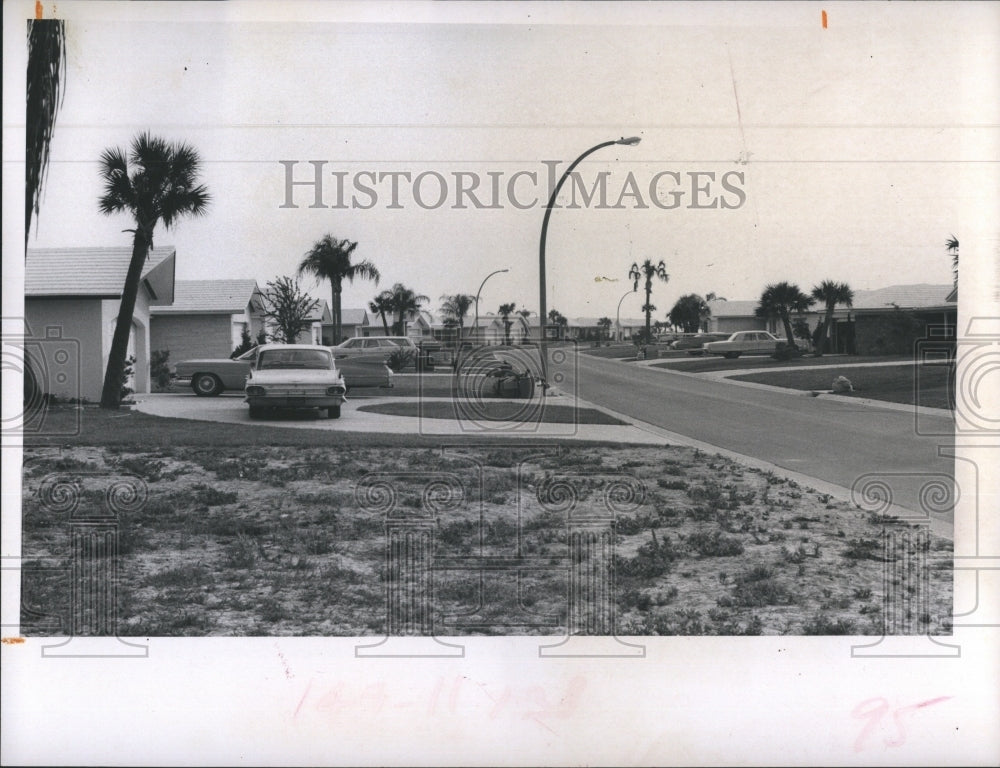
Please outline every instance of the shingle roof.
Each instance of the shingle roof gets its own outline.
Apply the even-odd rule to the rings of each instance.
[[[740,300],[736,301],[715,300],[708,302],[712,317],[738,317],[753,316],[758,303],[756,300]]]
[[[88,296],[121,297],[132,252],[131,247],[113,248],[50,248],[28,249],[25,264],[24,290],[25,296]],[[175,256],[175,247],[165,246],[150,251],[142,276],[146,277],[166,260]]]
[[[315,322],[332,322],[331,315],[328,303],[325,299],[320,299],[310,312],[306,315],[306,319]]]
[[[870,291],[855,291],[853,305],[854,309],[880,309],[891,308],[893,304],[898,305],[901,309],[944,306],[947,302],[947,298],[953,287],[953,285],[915,284],[913,285],[896,285]]]
[[[341,320],[343,325],[363,325],[367,316],[367,311],[362,308],[342,308],[341,313]]]
[[[153,314],[235,314],[244,311],[258,287],[254,279],[223,279],[221,280],[191,280],[175,282],[174,300],[171,305],[157,306],[150,309]]]

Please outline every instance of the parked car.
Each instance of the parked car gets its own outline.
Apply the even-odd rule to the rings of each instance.
[[[732,334],[727,340],[704,343],[703,348],[706,354],[720,355],[727,358],[736,358],[742,354],[753,355],[770,355],[774,353],[781,340],[766,331],[740,331]]]
[[[672,350],[687,350],[689,354],[696,355],[704,354],[703,345],[710,342],[727,340],[731,334],[723,333],[699,333],[697,334],[687,335],[673,342],[670,346]]]
[[[441,343],[434,340],[417,340],[404,336],[369,336],[367,337],[353,337],[331,348],[338,361],[342,361],[364,358],[375,358],[385,362],[391,353],[400,349],[412,352],[414,366],[419,370],[433,368],[435,361],[434,354],[441,349]]]
[[[314,408],[326,411],[327,418],[334,419],[339,418],[347,389],[343,375],[338,370],[329,348],[315,345],[266,344],[257,348],[254,364],[245,386],[246,401],[249,405],[249,418],[259,418],[269,410],[281,408]]]
[[[225,391],[242,391],[258,348],[256,347],[234,359],[208,359],[183,361],[176,364],[171,384],[177,386],[190,386],[198,396],[216,396]],[[389,388],[393,387],[392,372],[381,360],[369,359],[345,360],[337,366],[344,376],[349,389],[371,387]]]

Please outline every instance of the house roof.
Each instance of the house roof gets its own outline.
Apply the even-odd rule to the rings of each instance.
[[[342,308],[341,313],[341,320],[343,325],[364,325],[368,323],[368,315],[367,310],[360,308]]]
[[[860,290],[854,291],[853,310],[886,310],[897,306],[902,309],[919,309],[945,306],[953,289],[951,285],[930,284],[914,284],[910,285],[897,285],[868,291]],[[753,317],[758,304],[758,300],[723,301],[714,299],[709,304],[713,318],[736,317]],[[818,302],[811,309],[815,312],[823,312],[824,308]],[[846,311],[848,306],[837,304],[836,309]]]
[[[328,302],[324,299],[320,299],[310,312],[305,316],[308,321],[332,324],[332,318]]]
[[[72,297],[83,296],[107,298],[120,298],[123,289],[132,253],[131,247],[114,248],[97,247],[93,248],[52,248],[28,249],[25,262],[24,292],[26,297]],[[175,247],[168,246],[151,249],[141,276],[155,293],[154,301],[172,301],[174,288]]]
[[[185,280],[176,282],[173,304],[155,307],[150,311],[154,314],[234,314],[244,312],[256,293],[260,293],[256,281],[252,279],[222,279],[218,280]]]

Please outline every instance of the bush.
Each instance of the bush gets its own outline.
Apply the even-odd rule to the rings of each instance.
[[[793,599],[787,588],[775,579],[772,570],[766,566],[757,565],[737,577],[732,596],[735,604],[744,607],[760,607],[770,605],[785,605],[793,603]]]
[[[126,385],[129,379],[134,375],[134,367],[137,359],[132,355],[127,358],[122,371],[120,389],[120,399],[124,400],[125,398],[134,393],[134,389]]]
[[[394,373],[398,373],[408,366],[414,363],[414,354],[413,350],[399,348],[392,351],[388,357],[386,364]]]
[[[169,358],[170,354],[168,350],[153,350],[150,356],[150,373],[152,381],[152,388],[154,392],[162,392],[169,389],[170,379]]]
[[[244,325],[241,331],[241,339],[239,344],[233,351],[230,356],[231,360],[247,352],[256,345],[250,334],[248,327]]]
[[[705,532],[696,532],[688,536],[686,540],[687,544],[700,555],[710,557],[741,555],[744,551],[743,543],[735,537],[725,536],[718,530],[710,534]]]

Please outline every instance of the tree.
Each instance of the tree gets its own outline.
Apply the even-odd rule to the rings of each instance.
[[[48,168],[50,146],[57,114],[64,98],[64,80],[66,72],[66,50],[65,21],[54,20],[28,20],[28,56],[26,80],[25,217],[25,248],[27,244],[33,216],[38,217],[41,195]]]
[[[705,297],[706,302],[717,301],[727,301],[726,298],[718,295],[714,292],[708,292]]]
[[[380,317],[384,329],[385,335],[390,335],[389,327],[387,319],[387,315],[393,312],[393,296],[391,291],[385,290],[378,294],[369,304],[369,309]]]
[[[352,264],[351,257],[358,244],[345,239],[338,240],[328,233],[306,253],[298,268],[298,276],[308,273],[313,275],[319,280],[330,280],[332,295],[331,307],[333,315],[333,344],[339,344],[342,340],[342,284],[345,279],[352,283],[356,277],[373,280],[377,286],[380,279],[379,270],[368,260]]]
[[[606,339],[610,338],[610,331],[613,321],[608,317],[603,317],[598,320],[597,324],[603,338]]]
[[[815,356],[821,356],[828,339],[834,311],[837,304],[842,304],[850,308],[853,304],[854,293],[847,283],[840,283],[830,280],[824,280],[819,284],[814,286],[810,294],[815,300],[825,303],[825,315],[822,328],[823,328],[814,352]]]
[[[504,336],[505,344],[509,346],[512,344],[510,331],[513,323],[509,318],[515,311],[516,304],[512,303],[500,304],[498,311],[504,325]]]
[[[415,292],[401,283],[396,283],[391,290],[391,309],[397,315],[393,327],[394,335],[405,335],[405,324],[407,319],[420,310],[422,303],[429,301],[429,297]]]
[[[667,316],[674,326],[679,327],[685,332],[692,333],[697,332],[710,315],[711,312],[705,299],[696,294],[688,294],[679,298]]]
[[[791,321],[791,312],[803,312],[811,306],[815,300],[802,292],[797,285],[781,282],[782,283],[768,285],[762,293],[758,306],[755,311],[756,316],[762,318],[779,318],[783,325],[789,348],[796,349]]]
[[[441,296],[443,302],[441,308],[441,313],[446,324],[457,325],[459,330],[458,337],[460,340],[464,334],[464,319],[475,301],[475,297],[467,294],[458,294],[450,295],[446,294]]]
[[[629,278],[633,279],[634,285],[634,290],[638,290],[639,280],[645,278],[645,295],[646,299],[642,309],[645,313],[645,340],[650,340],[652,336],[651,329],[651,315],[656,309],[650,300],[654,276],[666,283],[670,279],[665,269],[665,263],[661,260],[655,266],[648,258],[641,266],[637,263],[633,263],[629,273]]]
[[[248,327],[244,324],[241,330],[241,338],[240,342],[230,355],[230,359],[234,359],[254,348],[256,346],[252,338]]]
[[[307,316],[319,305],[319,301],[301,292],[297,280],[287,276],[282,276],[266,284],[266,289],[262,292],[263,306],[263,315],[270,323],[269,337],[272,342],[291,344],[295,344],[301,332],[310,326],[312,322]]]
[[[946,250],[952,255],[952,265],[954,288],[957,289],[958,285],[959,253],[959,241],[953,234],[946,242]]]
[[[201,160],[196,151],[185,143],[173,144],[144,132],[133,140],[129,154],[118,148],[104,150],[100,160],[100,171],[105,190],[98,202],[100,213],[107,215],[127,211],[135,222],[135,229],[126,230],[133,233],[132,253],[123,290],[102,391],[101,408],[117,409],[120,402],[120,379],[123,372],[134,310],[143,268],[153,241],[155,227],[161,221],[168,230],[182,217],[187,215],[198,216],[204,213],[211,198],[206,187],[197,183]]]

